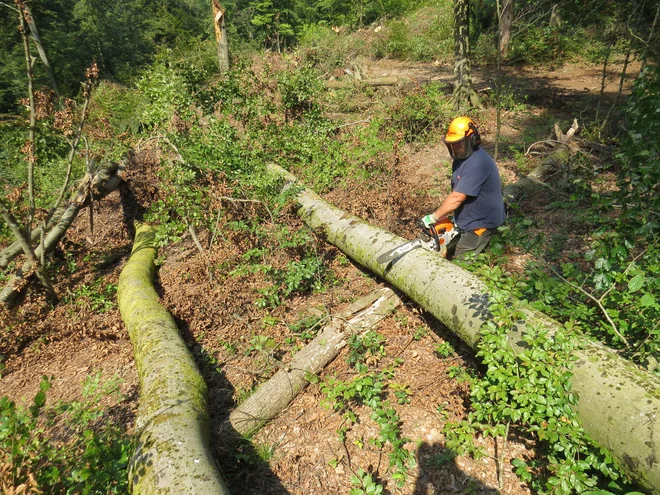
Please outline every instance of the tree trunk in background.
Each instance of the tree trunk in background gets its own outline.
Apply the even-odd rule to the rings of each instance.
[[[230,495],[217,469],[209,447],[209,422],[207,408],[207,388],[190,353],[180,336],[175,322],[169,312],[159,304],[159,298],[153,286],[155,271],[155,228],[144,224],[136,225],[136,235],[131,257],[121,272],[118,284],[118,305],[132,343],[140,382],[140,397],[135,429],[135,450],[129,462],[129,477],[132,495],[169,494]]]
[[[511,29],[514,17],[514,0],[502,0],[501,9],[501,13],[499,21],[499,52],[502,59],[506,59],[508,57],[508,53],[511,36]]]
[[[228,42],[227,33],[225,25],[225,11],[218,0],[212,0],[212,4],[214,24],[214,29],[216,38],[218,53],[219,67],[220,73],[226,73],[229,69],[229,63]]]
[[[480,337],[480,326],[490,318],[489,297],[485,284],[476,276],[430,251],[418,250],[403,257],[387,270],[375,261],[379,257],[407,240],[376,227],[327,203],[309,189],[303,188],[295,195],[300,207],[298,213],[310,228],[322,229],[327,239],[359,264],[372,271],[403,292],[432,314],[450,330],[474,348]],[[572,368],[572,388],[577,397],[576,411],[583,427],[599,444],[611,451],[634,480],[651,493],[660,494],[660,444],[654,441],[660,437],[660,380],[619,356],[611,350],[597,343],[586,341],[583,348],[574,352],[577,359]],[[551,330],[562,325],[536,311],[528,311],[527,324],[542,325]],[[513,348],[520,347],[525,327],[522,323],[509,336],[509,343]],[[282,177],[290,184],[296,182],[295,177],[276,165],[269,165],[269,171]]]
[[[334,360],[346,343],[350,335],[369,330],[388,315],[402,302],[390,288],[380,288],[357,301],[326,325],[313,341],[296,353],[292,361],[279,371],[229,415],[229,423],[234,430],[243,436],[249,436],[256,432],[268,421],[275,417],[290,404],[297,395],[307,384],[307,374],[316,375]],[[347,321],[357,311],[361,311],[358,315]],[[228,427],[223,424],[221,431]],[[371,305],[368,309],[364,310],[367,305]]]
[[[469,31],[469,0],[456,0],[454,10],[454,36],[455,50],[453,104],[456,111],[463,111],[471,108],[480,107],[481,103],[473,84],[471,74],[470,54]]]
[[[81,181],[77,191],[62,214],[57,224],[49,231],[44,240],[43,245],[41,244],[34,250],[36,257],[40,259],[44,255],[52,251],[74,221],[79,211],[85,206],[89,204],[89,186],[90,178],[87,174]],[[122,181],[119,175],[121,165],[115,162],[110,162],[99,169],[91,180],[92,184],[91,190],[94,200],[100,200],[108,194],[118,188]],[[26,287],[29,275],[33,266],[32,262],[28,259],[22,266],[11,278],[0,294],[0,302],[10,308],[16,305],[20,292]]]

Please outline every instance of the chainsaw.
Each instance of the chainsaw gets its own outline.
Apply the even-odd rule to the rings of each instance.
[[[379,256],[376,261],[380,264],[386,264],[390,266],[407,253],[419,247],[432,251],[439,252],[441,256],[446,257],[448,243],[458,234],[458,230],[449,218],[443,218],[437,223],[428,227],[420,220],[416,221],[416,226],[420,228],[421,232],[420,236],[416,239],[403,244]]]

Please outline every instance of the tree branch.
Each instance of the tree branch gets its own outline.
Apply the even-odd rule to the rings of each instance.
[[[625,345],[627,349],[629,345],[627,340],[619,331],[616,325],[609,315],[606,309],[602,303],[602,298],[598,299],[591,294],[585,290],[569,281],[557,272],[554,268],[550,267],[550,268],[560,279],[573,288],[578,291],[582,293],[594,302],[595,302],[604,315],[611,326],[614,332],[620,339]]]
[[[47,222],[59,206],[68,188],[72,172],[72,165],[79,142],[81,138],[87,114],[88,107],[91,97],[91,92],[95,75],[98,75],[98,69],[95,62],[86,72],[87,78],[83,89],[84,101],[80,120],[73,141],[69,142],[70,146],[70,150],[67,160],[67,170],[65,179],[56,201],[49,212],[46,220]]]
[[[237,203],[241,202],[246,203],[257,203],[262,204],[268,213],[270,217],[271,223],[275,223],[274,218],[270,210],[267,205],[263,202],[259,200],[247,199],[241,199],[223,196],[222,196],[217,199],[222,200],[226,200],[232,203]]]
[[[363,123],[367,123],[371,122],[371,117],[370,115],[367,119],[354,122],[347,123],[336,126],[335,129],[339,129],[345,127],[359,124]]]
[[[57,295],[45,271],[43,264],[39,264],[37,257],[28,240],[14,216],[10,213],[8,206],[2,201],[0,201],[0,214],[12,231],[17,240],[20,244],[30,264],[30,268],[34,268],[37,276],[39,280],[46,289],[50,299],[55,303],[57,300]]]
[[[26,20],[32,36],[33,40],[46,71],[51,83],[51,85],[58,98],[60,97],[59,89],[51,66],[48,59],[33,16],[28,6],[24,3],[24,11],[27,15]]]

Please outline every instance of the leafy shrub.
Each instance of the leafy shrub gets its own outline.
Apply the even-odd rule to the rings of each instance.
[[[280,72],[277,77],[278,86],[285,111],[285,116],[290,117],[297,117],[301,115],[305,112],[318,111],[316,102],[316,98],[323,89],[323,83],[314,69],[309,66],[298,68],[293,68]]]
[[[90,108],[90,120],[97,118],[106,118],[115,133],[120,134],[126,132],[130,132],[136,135],[140,130],[140,119],[136,109],[148,105],[143,99],[145,97],[139,91],[118,85],[109,81],[103,80],[99,84],[94,93],[93,102]]]
[[[259,308],[275,307],[281,304],[284,299],[296,294],[302,294],[311,290],[318,290],[330,276],[330,272],[322,261],[313,253],[307,253],[302,259],[289,261],[283,269],[277,269],[267,265],[261,265],[262,271],[272,280],[273,285],[257,290],[263,296],[256,299],[255,303]]]
[[[488,31],[479,35],[472,49],[472,60],[475,64],[482,65],[495,65],[497,62],[497,54],[498,50],[497,45],[497,35],[490,31]]]
[[[504,277],[500,267],[482,269],[481,274],[487,277],[495,275],[491,282],[491,311],[494,318],[482,327],[478,353],[487,369],[485,376],[471,382],[471,410],[466,421],[445,424],[447,446],[460,452],[470,452],[480,456],[480,452],[473,442],[475,433],[480,432],[487,436],[507,438],[511,428],[524,428],[537,438],[543,455],[537,459],[527,462],[516,458],[512,462],[519,477],[529,483],[535,492],[567,495],[597,488],[602,479],[619,480],[622,476],[622,471],[609,452],[599,447],[580,426],[574,408],[576,399],[571,389],[573,351],[579,345],[575,325],[569,324],[551,335],[542,325],[527,325],[523,339],[526,344],[525,348],[514,351],[510,349],[507,334],[521,321],[525,321],[525,313],[511,304],[511,291],[502,287],[502,281],[511,286],[509,277]],[[514,293],[521,289],[514,286]]]
[[[374,43],[374,54],[378,57],[389,57],[407,60],[424,61],[431,61],[436,60],[446,62],[452,60],[454,43],[453,34],[453,3],[442,0],[434,2],[433,6],[422,7],[402,20],[394,20],[384,23],[384,33],[380,34]]]
[[[116,404],[119,400],[117,380],[111,380],[102,385],[99,374],[87,378],[83,386],[83,401],[61,402],[50,408],[46,406],[46,393],[50,387],[50,380],[45,377],[29,408],[20,407],[6,397],[0,398],[0,460],[4,467],[0,475],[0,484],[19,493],[26,490],[31,493],[75,493],[98,494],[123,494],[128,492],[127,466],[131,445],[123,426],[105,417],[105,411],[99,402],[106,397],[112,397]]]
[[[363,334],[352,334],[348,341],[349,353],[347,362],[359,370],[366,370],[365,364],[376,362],[385,355],[384,347],[385,339],[382,335],[375,331],[370,330]]]
[[[366,41],[358,35],[337,33],[327,26],[315,25],[307,25],[301,30],[297,52],[304,62],[313,66],[326,73],[338,67],[344,67],[353,58],[366,52]]]
[[[353,408],[358,405],[363,404],[372,409],[371,419],[379,426],[379,435],[369,440],[376,448],[381,449],[388,442],[392,447],[388,454],[390,467],[394,469],[392,476],[398,487],[402,487],[407,480],[409,468],[414,467],[415,463],[414,455],[404,445],[411,440],[402,436],[399,416],[390,402],[384,399],[385,391],[388,381],[393,375],[393,368],[378,372],[367,371],[366,367],[362,367],[362,371],[351,380],[345,381],[332,377],[319,384],[321,390],[327,397],[327,404],[335,410],[342,413],[346,426],[342,426],[338,432],[341,439],[345,441],[346,435],[352,425],[359,420]],[[377,493],[377,485],[364,480],[354,480],[354,484],[362,484],[362,490],[367,490],[368,485],[370,491],[357,491],[353,493]],[[314,376],[308,378],[313,383],[318,383],[318,378]]]
[[[550,26],[531,26],[517,36],[512,37],[510,45],[509,61],[513,63],[541,64],[546,63],[559,63],[566,58],[571,49],[571,39],[559,30]]]
[[[138,113],[142,125],[149,129],[158,128],[166,128],[175,114],[187,114],[190,101],[190,91],[183,76],[166,63],[157,63],[144,73],[137,82],[137,87],[144,99]]]
[[[660,169],[657,165],[660,157],[660,120],[657,109],[660,108],[660,68],[648,66],[636,80],[627,110],[627,123],[628,131],[623,139],[621,151],[618,157],[623,163],[623,170],[618,184],[620,188],[619,196],[624,200],[624,221],[633,222],[633,226],[651,234],[658,229],[660,206]]]
[[[434,133],[451,118],[452,112],[450,98],[445,96],[442,86],[436,83],[432,83],[423,87],[415,87],[398,103],[390,111],[393,129],[402,133],[405,140],[409,142],[418,141],[423,141]]]
[[[50,117],[37,122],[36,141],[38,165],[35,169],[35,198],[38,207],[49,207],[64,181],[66,170],[66,157],[69,150],[69,145],[60,132],[52,129]],[[0,124],[0,139],[3,145],[0,149],[0,184],[15,187],[27,181],[27,166],[26,155],[21,151],[28,139],[27,120],[22,123],[16,123]],[[79,176],[84,166],[81,161],[74,161],[74,176]],[[0,191],[1,194],[8,191]]]

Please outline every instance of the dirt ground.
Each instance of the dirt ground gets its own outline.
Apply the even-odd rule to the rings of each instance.
[[[56,255],[62,265],[78,267],[56,276],[56,289],[64,301],[52,310],[38,300],[39,294],[31,291],[27,302],[12,312],[0,311],[1,394],[23,402],[34,397],[43,375],[54,377],[48,401],[77,399],[83,378],[100,370],[105,378],[120,376],[125,399],[117,410],[130,433],[137,405],[138,383],[131,345],[111,291],[130,252],[132,239],[123,222],[118,192],[96,205],[94,235],[90,232],[88,211],[81,213]],[[188,237],[164,250],[156,282],[163,304],[173,315],[208,384],[210,413],[214,429],[225,419],[233,406],[289,359],[290,341],[301,341],[290,326],[309,315],[310,307],[332,315],[384,283],[343,258],[334,246],[318,241],[319,254],[329,263],[339,283],[324,292],[295,299],[265,315],[254,306],[255,288],[244,279],[211,272],[208,267],[237,261],[249,246],[240,238],[222,239],[217,249],[201,255]],[[494,458],[500,448],[490,440],[478,439],[490,456],[477,460],[462,456],[444,462],[444,423],[465,417],[469,396],[468,385],[453,374],[457,367],[477,368],[473,353],[420,308],[406,299],[401,307],[376,328],[386,338],[385,355],[374,366],[382,370],[401,358],[403,363],[396,370],[395,382],[410,388],[410,403],[397,406],[403,435],[411,440],[406,447],[416,453],[417,464],[402,490],[388,482],[385,492],[411,494],[498,493],[498,471]],[[308,386],[280,416],[264,427],[238,457],[229,455],[224,438],[213,435],[215,455],[237,494],[336,494],[349,492],[352,474],[361,468],[388,478],[387,452],[374,449],[368,441],[378,432],[367,408],[356,410],[360,419],[342,442],[336,432],[344,419],[325,406],[319,386]],[[414,235],[401,218],[416,218],[436,208],[441,198],[419,197],[420,185],[430,185],[439,196],[447,192],[446,177],[438,174],[450,158],[442,145],[401,149],[396,190],[373,191],[358,183],[349,183],[330,192],[325,198],[339,207],[407,237]],[[558,119],[578,117],[583,105],[592,106],[602,84],[599,66],[566,65],[551,71],[525,68],[507,68],[507,78],[526,94],[531,113],[550,112]],[[364,76],[405,75],[421,82],[451,80],[451,69],[434,64],[415,64],[384,60],[363,63]],[[512,433],[506,447],[501,493],[515,495],[531,493],[513,474],[509,459],[534,457],[533,445]],[[524,119],[512,112],[504,116],[503,136],[511,142],[523,140]],[[321,375],[348,379],[356,372],[346,363],[346,349]],[[498,162],[504,182],[514,182],[521,170],[512,157]],[[101,278],[109,286],[107,300],[97,301],[85,291]],[[483,121],[484,146],[491,151],[494,117]],[[485,92],[492,82],[483,70],[475,69],[476,88]],[[441,357],[434,348],[445,341],[455,349],[449,357]],[[618,78],[611,76],[605,91],[612,98],[618,89]],[[270,336],[277,345],[258,345],[257,336]],[[153,158],[138,155],[136,163],[148,168]],[[199,232],[200,243],[208,247],[211,233]],[[525,259],[526,253],[512,253],[512,265]],[[292,214],[289,223],[294,227],[300,223]],[[76,252],[74,259],[64,252]]]

